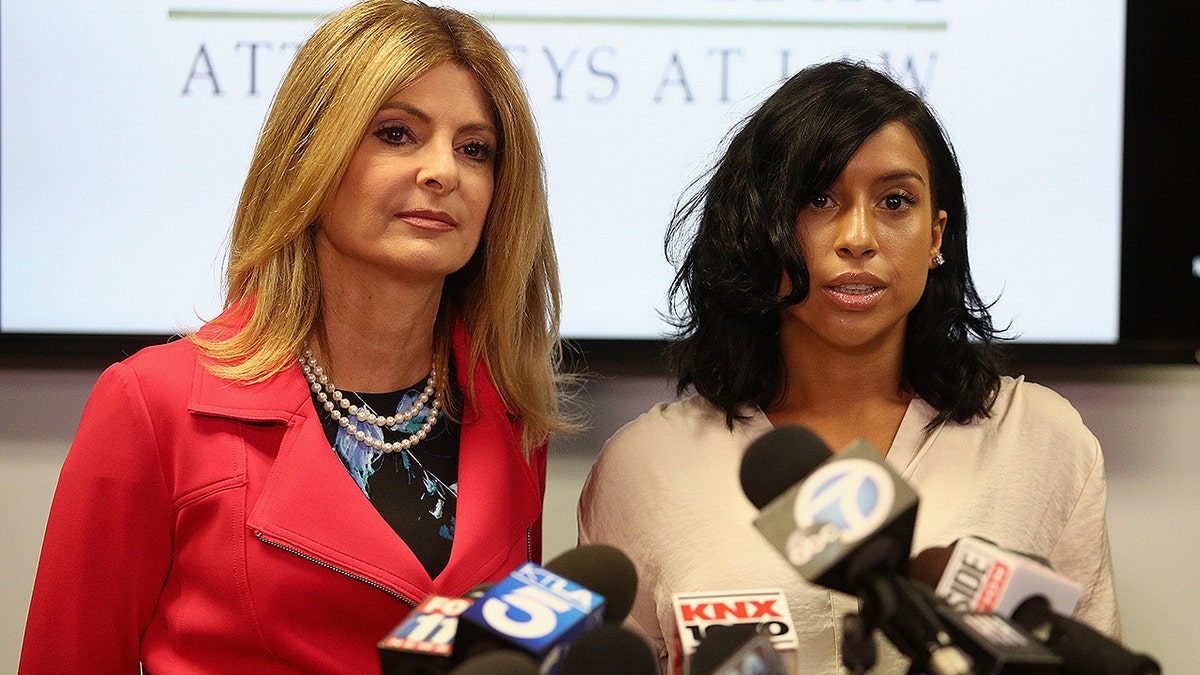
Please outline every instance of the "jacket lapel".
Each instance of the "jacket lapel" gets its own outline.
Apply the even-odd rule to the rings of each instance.
[[[542,512],[538,478],[520,451],[521,425],[512,420],[484,365],[470,362],[470,349],[464,328],[459,324],[455,330],[453,355],[459,383],[465,397],[459,475],[459,495],[454,542],[449,563],[436,582],[441,591],[457,595],[486,580],[494,580],[512,570],[514,558],[528,559],[529,530]],[[523,547],[515,555],[512,546]]]
[[[329,446],[298,364],[258,384],[240,385],[213,376],[198,362],[193,380],[190,409],[195,414],[227,417],[251,423],[278,423],[287,425],[265,484],[246,521],[257,537],[416,602],[432,592],[458,596],[482,582],[500,577],[513,567],[515,545],[525,557],[529,529],[541,513],[539,483],[520,451],[520,425],[513,422],[482,363],[471,368],[465,331],[460,324],[455,331],[453,355],[461,388],[468,402],[463,413],[455,537],[448,566],[434,582],[421,564],[364,495]],[[473,376],[476,401],[472,404],[468,372]]]
[[[277,422],[287,425],[265,483],[247,518],[247,526],[261,539],[331,567],[346,574],[364,579],[415,602],[429,593],[432,585],[423,567],[368,500],[330,448],[310,398],[307,385],[298,364],[261,383],[245,386],[215,378],[199,365],[195,376],[191,409],[194,413],[227,417],[248,422]],[[261,452],[270,452],[269,448],[256,448]]]

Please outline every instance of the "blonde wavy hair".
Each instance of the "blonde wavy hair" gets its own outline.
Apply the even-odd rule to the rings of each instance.
[[[254,307],[246,326],[235,333],[211,337],[191,336],[212,373],[237,381],[257,383],[292,366],[320,317],[320,288],[312,234],[326,211],[371,118],[386,101],[435,66],[450,62],[471,70],[490,98],[499,127],[494,193],[480,246],[469,264],[446,279],[434,335],[437,372],[447,373],[452,329],[456,319],[462,319],[472,340],[471,364],[484,362],[507,406],[523,420],[525,451],[559,432],[578,428],[561,410],[562,385],[571,379],[560,371],[558,274],[547,204],[543,162],[534,121],[523,87],[502,46],[478,21],[460,12],[402,0],[367,0],[337,13],[320,26],[298,52],[276,96],[260,136],[236,212],[228,261],[226,307],[242,304]]]

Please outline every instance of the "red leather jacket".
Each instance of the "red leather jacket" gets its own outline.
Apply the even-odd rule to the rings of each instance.
[[[365,497],[328,445],[298,365],[261,383],[246,386],[214,377],[198,363],[194,348],[186,340],[146,349],[103,372],[94,388],[60,476],[47,527],[23,644],[19,673],[137,673],[140,662],[148,673],[379,673],[376,643],[426,594],[460,595],[484,581],[495,581],[526,560],[540,560],[542,499],[545,487],[545,447],[538,448],[528,463],[520,451],[521,427],[506,410],[485,368],[467,364],[467,338],[461,327],[455,335],[453,356],[467,404],[463,420],[455,539],[447,568],[434,580]],[[470,372],[478,399],[470,402]]]

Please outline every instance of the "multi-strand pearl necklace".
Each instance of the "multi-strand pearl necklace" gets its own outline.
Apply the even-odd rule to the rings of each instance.
[[[317,399],[333,420],[359,441],[371,448],[388,453],[407,450],[424,440],[439,418],[442,405],[441,393],[435,389],[436,370],[431,370],[424,389],[410,408],[398,414],[386,416],[377,415],[366,406],[355,406],[332,384],[310,350],[306,349],[300,361],[305,376]],[[380,428],[380,437],[383,430],[409,421],[427,408],[428,412],[425,422],[419,430],[399,442],[385,442],[363,431],[354,420]]]

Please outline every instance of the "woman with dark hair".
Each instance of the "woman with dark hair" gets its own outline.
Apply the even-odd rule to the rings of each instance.
[[[580,542],[607,542],[627,552],[640,569],[639,594],[629,621],[655,644],[666,669],[674,630],[673,593],[781,587],[797,627],[799,672],[841,672],[842,615],[857,610],[856,599],[806,583],[750,524],[758,512],[741,491],[738,466],[749,443],[773,428],[793,424],[810,428],[833,449],[865,436],[921,495],[913,551],[949,546],[962,536],[981,536],[1012,549],[1043,556],[1086,589],[1076,617],[1111,635],[1120,634],[1105,521],[1106,488],[1100,447],[1069,402],[1044,387],[1000,374],[992,320],[970,277],[962,178],[955,155],[933,112],[918,96],[866,65],[838,62],[814,66],[796,74],[758,108],[735,134],[708,180],[677,212],[667,236],[669,250],[682,250],[671,294],[677,331],[670,353],[682,401],[658,405],[617,432],[606,445],[582,492],[579,516]],[[904,658],[885,646],[877,672],[904,672]]]

